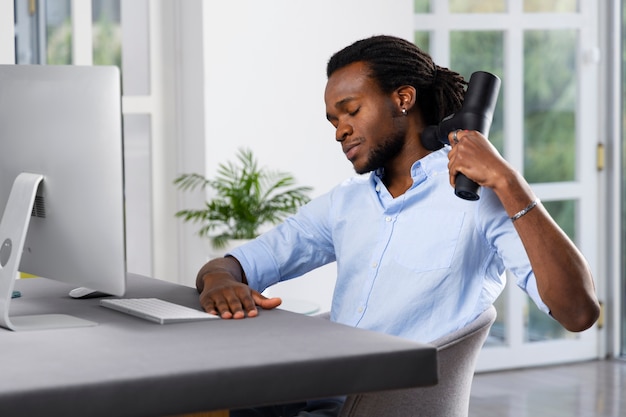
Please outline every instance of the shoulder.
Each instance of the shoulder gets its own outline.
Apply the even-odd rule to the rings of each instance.
[[[343,198],[357,195],[374,189],[376,184],[375,185],[374,173],[370,173],[370,174],[355,176],[346,179],[331,189],[326,195],[332,199]]]
[[[441,174],[448,174],[448,154],[450,150],[450,146],[444,146],[444,147],[427,155],[416,162],[413,167],[414,171],[418,165],[430,177]]]
[[[335,189],[339,188],[352,187],[358,187],[369,186],[373,183],[373,179],[374,173],[368,173],[370,174],[359,175],[348,178],[336,186]]]

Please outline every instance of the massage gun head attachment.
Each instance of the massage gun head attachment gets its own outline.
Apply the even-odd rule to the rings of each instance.
[[[449,143],[448,138],[449,133],[458,129],[467,130],[475,130],[481,132],[483,135],[488,136],[496,104],[500,86],[500,79],[491,73],[479,71],[472,74],[469,80],[462,107],[458,112],[446,117],[437,125],[429,126],[424,129],[421,136],[422,143],[427,150],[436,150]]]

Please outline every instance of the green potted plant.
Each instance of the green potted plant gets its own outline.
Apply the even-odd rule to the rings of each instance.
[[[203,208],[179,210],[175,215],[186,222],[201,223],[198,233],[201,237],[208,237],[214,249],[224,248],[231,240],[252,239],[259,236],[261,226],[277,224],[310,200],[308,195],[313,188],[306,186],[297,186],[294,177],[288,173],[261,168],[250,149],[239,149],[237,155],[237,163],[229,162],[218,165],[217,174],[214,179],[208,179],[204,176],[196,173],[182,174],[175,179],[174,183],[178,189],[186,191],[198,188],[204,189],[208,187],[214,190],[215,196],[207,201]]]

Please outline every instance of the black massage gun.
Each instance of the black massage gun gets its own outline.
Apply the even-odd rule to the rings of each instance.
[[[429,150],[436,150],[441,148],[441,144],[449,144],[448,133],[459,129],[480,131],[483,135],[488,136],[498,96],[501,81],[498,77],[488,72],[478,71],[471,75],[465,95],[462,107],[458,112],[444,118],[438,125],[426,127],[421,136],[422,144]],[[455,181],[455,195],[466,200],[479,200],[479,185],[459,172]]]

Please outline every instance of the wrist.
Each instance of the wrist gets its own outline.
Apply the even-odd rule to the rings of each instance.
[[[529,212],[535,208],[540,201],[539,199],[533,199],[528,205],[518,212],[509,218],[513,222],[514,222],[524,216]]]
[[[517,171],[513,171],[506,175],[503,175],[498,182],[497,186],[493,187],[494,192],[502,204],[510,219],[514,221],[523,216],[537,206],[540,201],[535,195],[530,186],[522,176]]]
[[[201,291],[206,286],[211,284],[215,279],[227,279],[241,283],[247,283],[242,269],[238,261],[234,258],[230,257],[213,259],[204,265],[197,274],[196,283],[197,288]]]
[[[491,187],[498,196],[510,193],[515,189],[523,178],[521,176],[517,171],[510,167],[506,167],[509,168],[495,175],[496,179]]]
[[[229,268],[217,267],[211,267],[204,271],[203,272],[201,279],[206,283],[211,281],[215,281],[227,279],[236,282],[242,282],[241,275],[236,273]]]

